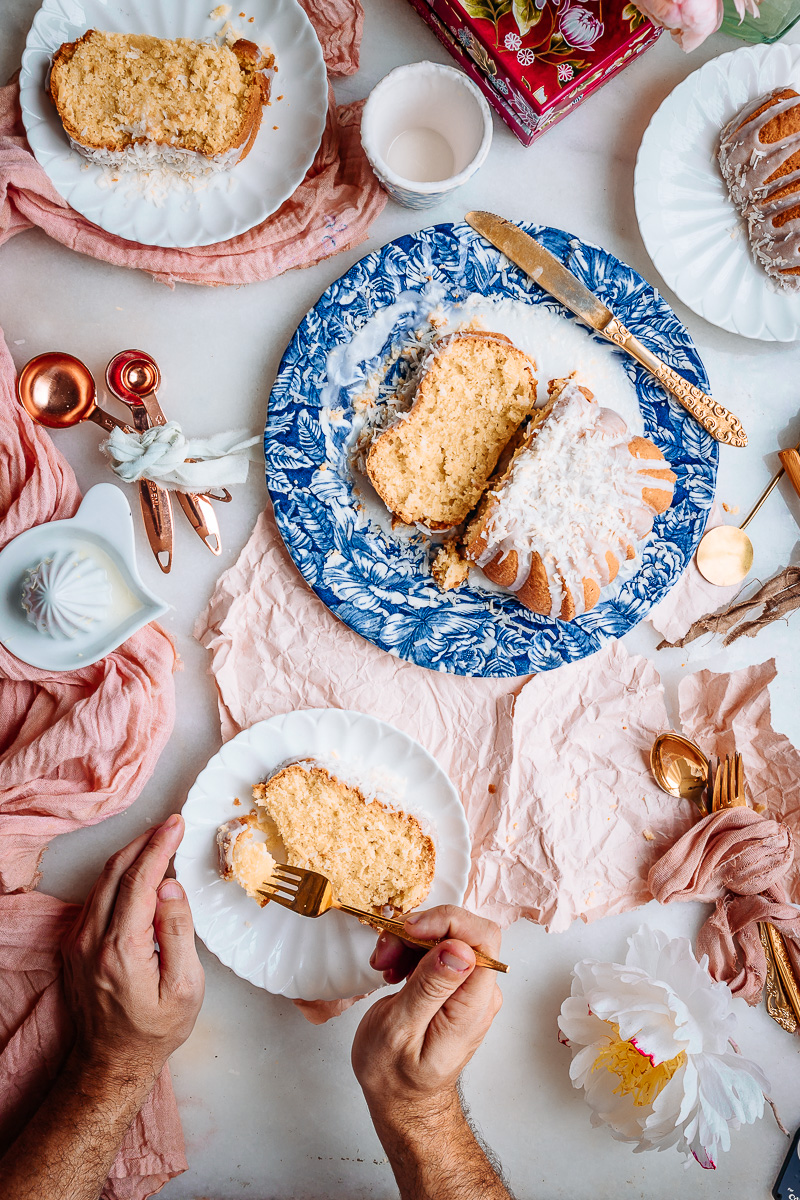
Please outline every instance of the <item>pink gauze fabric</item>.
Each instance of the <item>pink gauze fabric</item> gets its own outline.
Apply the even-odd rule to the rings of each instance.
[[[737,807],[708,815],[681,838],[651,870],[647,881],[655,898],[666,904],[674,900],[715,899],[715,912],[704,924],[697,938],[697,955],[708,954],[711,977],[728,983],[733,994],[742,996],[750,1005],[759,1003],[767,968],[757,924],[764,920],[776,926],[785,937],[787,952],[800,979],[800,920],[800,912],[790,901],[783,881],[794,860],[792,835],[786,825],[764,817],[749,808]]]
[[[320,148],[303,182],[279,210],[253,229],[223,243],[186,249],[158,248],[132,243],[99,228],[77,213],[59,196],[28,147],[21,118],[18,83],[0,89],[0,243],[34,225],[71,249],[119,266],[139,268],[172,287],[175,281],[211,285],[237,285],[268,279],[293,268],[309,266],[364,241],[369,227],[383,208],[387,198],[370,167],[360,144],[361,101],[337,107],[330,92],[328,117]],[[319,37],[329,72],[348,76],[356,71],[364,16],[359,0],[301,0]],[[276,111],[274,107],[265,111],[265,122]]]
[[[0,1155],[21,1131],[57,1075],[71,1042],[72,1028],[62,989],[60,943],[81,909],[39,892],[0,896]],[[165,1068],[126,1135],[102,1193],[103,1200],[144,1200],[187,1167],[182,1132],[168,1068]]]
[[[60,984],[60,942],[79,910],[31,889],[38,883],[40,858],[52,837],[102,820],[127,808],[138,796],[150,775],[174,724],[174,650],[165,633],[150,624],[97,664],[64,675],[29,667],[0,646],[0,1153],[44,1094],[69,1046],[70,1024]],[[32,525],[73,515],[80,498],[75,476],[46,433],[32,423],[14,397],[14,365],[0,333],[0,548]],[[127,1135],[104,1193],[108,1200],[142,1200],[186,1167],[180,1123],[167,1071]]]

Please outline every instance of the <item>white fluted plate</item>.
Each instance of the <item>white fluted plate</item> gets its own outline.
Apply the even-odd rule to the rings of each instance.
[[[646,129],[637,158],[634,189],[637,217],[644,244],[666,283],[691,309],[715,325],[746,337],[789,342],[800,337],[800,292],[780,292],[752,255],[745,225],[730,200],[715,157],[720,131],[751,99],[784,85],[800,90],[800,44],[780,44],[745,47],[714,59],[684,80],[664,101]]]
[[[236,883],[223,881],[218,872],[215,836],[218,825],[251,810],[251,788],[292,757],[337,755],[342,763],[385,772],[406,780],[405,797],[398,802],[404,810],[420,817],[436,846],[435,876],[425,906],[462,903],[470,865],[470,841],[466,818],[455,787],[433,757],[407,734],[366,714],[338,709],[307,709],[273,717],[235,736],[212,758],[191,789],[183,809],[187,829],[175,860],[176,874],[188,894],[197,932],[211,952],[241,977],[273,993],[306,1000],[347,998],[382,986],[382,976],[371,969],[368,961],[376,940],[375,932],[335,910],[315,919],[302,917],[272,902],[262,909]]]
[[[216,0],[86,0],[45,0],[33,21],[22,59],[20,94],[23,120],[31,149],[61,196],[78,212],[109,233],[146,245],[183,248],[220,243],[249,230],[278,209],[302,181],[320,145],[327,115],[327,76],[321,48],[314,29],[297,0],[248,0],[247,6],[232,5],[228,18],[241,35],[261,46],[268,44],[276,56],[279,71],[273,80],[271,105],[264,109],[260,130],[248,156],[231,170],[218,173],[202,191],[172,191],[159,205],[147,196],[135,193],[123,174],[118,184],[108,186],[108,173],[72,149],[45,86],[53,52],[64,42],[75,40],[90,28],[171,38],[209,39],[221,28],[224,18],[211,18]],[[237,16],[245,7],[252,23]]]

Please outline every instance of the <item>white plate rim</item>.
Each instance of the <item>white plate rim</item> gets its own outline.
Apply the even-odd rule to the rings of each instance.
[[[279,110],[274,103],[265,109],[259,134],[247,158],[205,191],[194,193],[175,192],[158,208],[144,198],[96,185],[103,171],[72,150],[43,85],[52,51],[64,41],[72,40],[92,24],[85,14],[107,9],[108,25],[121,24],[128,31],[170,36],[208,37],[220,23],[210,18],[209,5],[201,0],[172,0],[165,7],[157,0],[138,0],[128,9],[121,0],[43,0],[29,31],[20,74],[20,100],[23,122],[30,147],[57,192],[72,208],[107,232],[140,245],[182,249],[219,244],[245,233],[274,213],[296,190],[312,164],[323,137],[328,112],[328,80],[322,50],[314,28],[298,0],[251,0],[256,13],[251,40],[269,42],[271,29],[278,53],[278,73],[273,82],[273,95],[285,93],[287,103]],[[279,186],[259,194],[258,189],[276,173],[266,140],[276,137],[278,152],[292,155]],[[289,134],[296,117],[287,117],[293,94],[305,106],[298,116],[303,134],[297,147]],[[290,123],[286,133],[280,134],[284,118]],[[289,69],[280,75],[281,57]],[[277,119],[277,132],[269,128]]]
[[[754,292],[763,297],[763,308],[754,314],[752,307],[736,303],[736,293],[723,290],[731,302],[725,311],[711,311],[708,298],[712,293],[713,281],[704,276],[702,284],[693,289],[675,254],[670,237],[659,223],[663,211],[659,159],[665,125],[687,108],[698,94],[710,91],[711,83],[738,81],[746,70],[760,71],[773,62],[777,71],[782,63],[790,63],[792,69],[800,70],[800,44],[777,43],[742,47],[711,60],[677,85],[654,113],[643,136],[637,155],[634,176],[634,204],[640,231],[646,250],[666,283],[686,306],[713,325],[754,340],[790,342],[800,337],[800,293],[779,293],[752,256],[743,222],[731,204],[730,226],[740,225],[740,236],[731,243],[735,253],[744,255],[753,270],[747,272]],[[730,105],[729,119],[748,101]],[[716,160],[709,160],[709,172],[716,172]],[[779,321],[769,311],[771,300]],[[774,88],[788,80],[775,79]],[[717,183],[724,189],[721,174]]]
[[[437,858],[433,884],[425,907],[440,903],[463,903],[471,863],[471,841],[466,816],[456,788],[432,754],[407,733],[367,713],[337,708],[311,708],[275,715],[236,734],[209,760],[190,789],[183,807],[186,831],[175,858],[175,874],[186,891],[192,908],[196,932],[211,953],[242,978],[265,990],[293,999],[316,1000],[342,999],[382,986],[382,976],[367,966],[375,933],[345,915],[333,912],[312,922],[273,904],[261,910],[236,884],[223,881],[218,874],[213,833],[220,823],[250,811],[249,793],[240,796],[241,806],[233,805],[238,785],[233,784],[232,758],[239,750],[252,765],[251,785],[294,755],[284,750],[298,735],[305,740],[316,729],[323,741],[298,752],[312,756],[328,750],[324,737],[342,737],[345,727],[359,736],[358,726],[362,724],[367,747],[398,743],[409,757],[410,768],[427,771],[447,801],[440,810],[430,804],[430,796],[422,789],[402,807],[411,813],[420,812],[436,829]],[[358,967],[352,978],[336,987],[322,970],[291,969],[291,963],[280,962],[284,938],[293,941],[292,926],[307,944],[312,933],[323,950],[331,948],[331,927],[337,925],[336,942],[346,937],[344,951]],[[269,961],[258,962],[236,952],[244,939],[255,940],[248,932],[259,919],[265,935],[274,939]],[[216,921],[201,892],[212,884],[231,920],[228,927]],[[228,774],[229,793],[220,794]],[[447,829],[446,845],[440,836],[442,827]]]

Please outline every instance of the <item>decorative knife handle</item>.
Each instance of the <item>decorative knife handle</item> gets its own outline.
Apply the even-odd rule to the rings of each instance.
[[[654,374],[664,387],[672,393],[683,407],[689,411],[706,431],[719,442],[738,447],[747,446],[747,435],[739,420],[728,410],[665,363],[639,341],[615,316],[610,321],[601,332],[609,340],[632,355],[639,363]]]

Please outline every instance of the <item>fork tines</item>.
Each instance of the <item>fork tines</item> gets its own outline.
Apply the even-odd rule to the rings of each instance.
[[[291,907],[296,896],[298,887],[303,877],[302,871],[285,864],[274,864],[270,877],[260,886],[259,894],[287,907]]]

